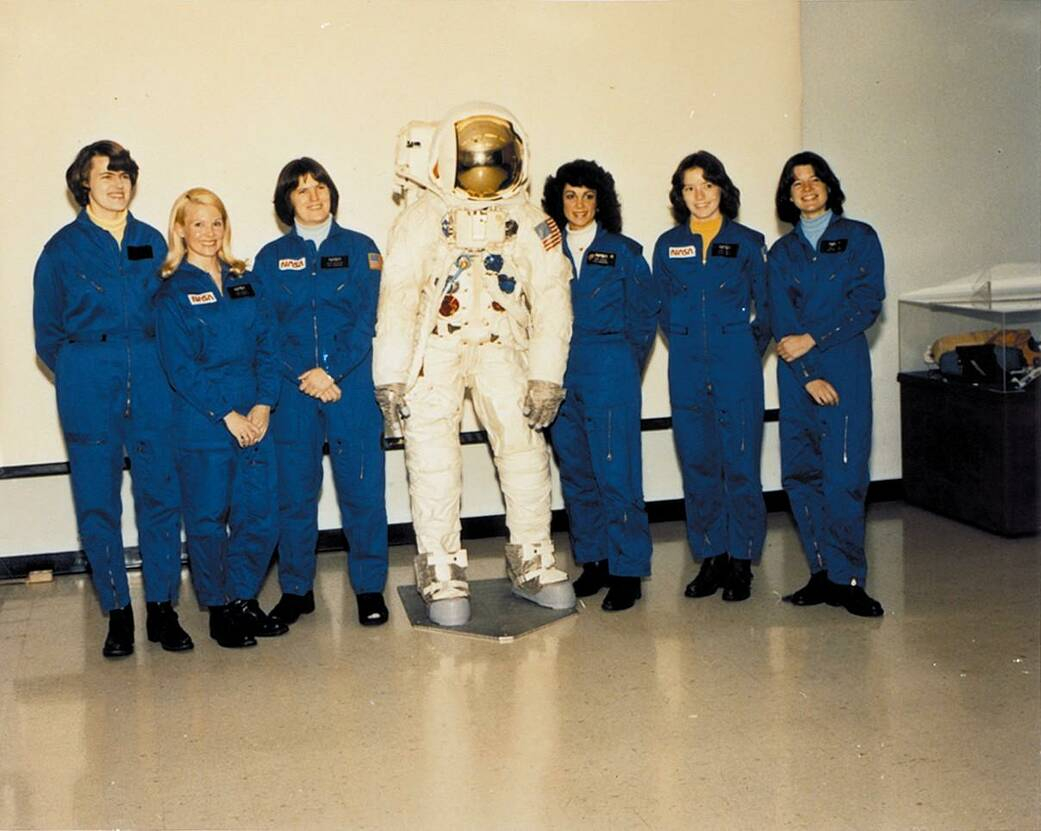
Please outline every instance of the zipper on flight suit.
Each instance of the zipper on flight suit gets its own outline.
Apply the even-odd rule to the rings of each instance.
[[[847,452],[848,442],[848,424],[849,418],[848,414],[844,416],[844,426],[843,449],[843,462],[844,464],[848,463],[848,456]]]
[[[131,413],[132,354],[131,349],[131,334],[129,330],[129,316],[127,298],[128,287],[127,282],[127,276],[123,264],[123,251],[126,240],[126,231],[124,231],[123,243],[117,246],[118,250],[119,271],[123,286],[123,292],[122,296],[124,317],[124,331],[126,339],[127,361],[127,370],[126,393],[124,417],[130,417]]]
[[[318,275],[316,270],[318,261],[318,249],[316,245],[314,265],[312,265],[312,300],[311,298],[313,328],[314,348],[315,358],[314,363],[314,367],[318,367],[321,365],[319,361],[319,332],[317,312]]]

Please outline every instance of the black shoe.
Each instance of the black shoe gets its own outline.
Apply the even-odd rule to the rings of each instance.
[[[129,602],[125,607],[114,609],[109,612],[109,627],[102,654],[106,657],[123,657],[133,654],[135,637],[134,632],[135,625],[132,606]]]
[[[724,589],[722,595],[724,601],[733,602],[747,600],[750,595],[750,588],[753,577],[750,566],[750,560],[731,558],[729,571],[724,581]]]
[[[283,593],[281,598],[268,615],[271,620],[288,625],[295,623],[302,614],[311,614],[315,609],[313,589],[309,591],[302,595]]]
[[[868,595],[862,587],[858,585],[850,586],[831,583],[829,587],[829,594],[826,601],[830,606],[843,607],[851,614],[863,617],[881,617],[884,613],[884,609],[880,603]]]
[[[703,558],[699,572],[687,586],[685,590],[685,596],[692,598],[706,597],[715,594],[718,589],[724,585],[729,572],[730,558],[726,552],[716,556]]]
[[[631,608],[642,595],[641,584],[641,578],[637,576],[609,576],[609,590],[602,603],[602,609],[606,611],[621,611]]]
[[[146,628],[149,641],[160,643],[164,650],[174,652],[190,650],[194,647],[194,643],[186,631],[180,625],[178,616],[170,602],[147,602],[146,607]]]
[[[783,601],[799,606],[807,606],[818,605],[828,600],[830,583],[828,579],[827,570],[812,573],[807,584],[791,594],[782,597]]]
[[[230,602],[229,607],[232,614],[240,620],[244,629],[255,637],[274,637],[283,635],[289,631],[289,626],[279,620],[274,620],[262,611],[256,599],[244,600],[240,599]]]
[[[370,592],[357,594],[358,616],[359,623],[364,626],[376,626],[384,624],[388,619],[389,613],[382,594],[378,592]]]
[[[603,588],[609,585],[609,579],[608,560],[603,560],[587,562],[582,564],[582,574],[573,581],[572,585],[576,597],[585,597],[595,595]]]
[[[221,647],[230,648],[241,648],[255,646],[258,642],[247,629],[241,616],[235,614],[228,605],[209,607],[210,617],[209,629],[210,635]]]

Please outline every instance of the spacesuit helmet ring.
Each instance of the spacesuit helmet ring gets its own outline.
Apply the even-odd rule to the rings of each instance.
[[[474,198],[487,199],[513,186],[521,177],[523,165],[523,141],[509,121],[494,115],[474,115],[455,122],[456,144],[456,168],[455,185]]]

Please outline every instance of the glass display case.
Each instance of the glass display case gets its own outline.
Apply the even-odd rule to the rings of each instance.
[[[899,302],[901,429],[904,492],[909,502],[1007,536],[1041,531],[1041,274],[1041,264],[996,267],[960,281],[903,295]]]

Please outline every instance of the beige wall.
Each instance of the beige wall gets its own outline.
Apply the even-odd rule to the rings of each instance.
[[[311,154],[328,166],[341,190],[340,221],[383,242],[394,215],[392,164],[396,133],[410,119],[433,119],[461,101],[486,98],[514,110],[532,138],[535,189],[557,165],[578,155],[596,158],[613,171],[623,200],[627,232],[649,247],[670,222],[666,196],[671,170],[682,155],[702,146],[721,154],[744,194],[743,221],[774,235],[770,193],[778,166],[800,141],[799,10],[795,2],[702,3],[698,2],[545,3],[541,2],[294,2],[275,0],[207,2],[0,2],[0,81],[5,127],[0,133],[5,221],[0,232],[0,269],[5,301],[0,307],[0,466],[65,460],[51,383],[34,362],[31,323],[31,273],[46,238],[75,215],[65,195],[63,172],[78,147],[104,136],[130,147],[142,170],[133,212],[163,230],[172,198],[191,185],[207,185],[228,202],[239,256],[250,256],[278,232],[270,205],[275,175],[286,159]],[[0,482],[0,555],[77,548],[67,481],[60,478]],[[466,514],[501,511],[485,448],[467,448]],[[669,434],[648,436],[647,498],[673,498],[680,494]],[[664,351],[659,344],[645,383],[645,415],[667,415]],[[390,453],[388,494],[391,521],[408,520],[401,453]],[[767,487],[778,487],[776,451],[768,434],[764,473]],[[340,525],[328,489],[322,501],[322,527]]]

